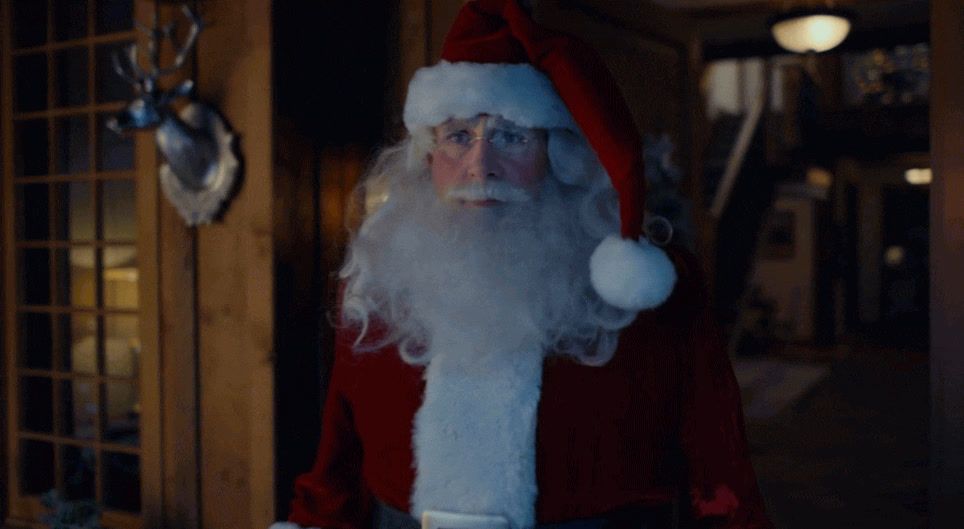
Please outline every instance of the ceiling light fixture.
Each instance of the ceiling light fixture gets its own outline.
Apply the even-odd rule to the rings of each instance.
[[[853,18],[853,14],[848,11],[827,7],[800,7],[777,15],[770,21],[770,28],[774,38],[780,46],[789,51],[797,53],[822,52],[835,48],[846,38],[851,28]]]

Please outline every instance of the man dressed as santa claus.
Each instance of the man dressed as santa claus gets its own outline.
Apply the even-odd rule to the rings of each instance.
[[[274,527],[373,528],[462,527],[585,529],[667,527],[691,519],[709,527],[768,527],[744,439],[738,388],[709,316],[694,259],[670,245],[663,249],[642,237],[644,190],[641,142],[615,83],[596,55],[579,41],[536,25],[514,0],[477,0],[465,4],[447,37],[440,64],[418,70],[410,84],[403,116],[409,137],[382,152],[361,186],[370,208],[352,241],[344,267],[340,327],[316,464],[297,480],[289,520]]]

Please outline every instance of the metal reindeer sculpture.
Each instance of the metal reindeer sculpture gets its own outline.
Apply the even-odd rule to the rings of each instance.
[[[177,114],[171,107],[172,102],[180,97],[193,96],[194,82],[188,79],[167,90],[161,90],[158,85],[158,78],[174,73],[183,65],[203,28],[203,21],[185,5],[182,10],[192,24],[183,45],[178,47],[174,41],[175,21],[159,28],[155,14],[153,27],[149,29],[139,24],[137,28],[148,35],[148,71],[142,68],[139,61],[139,47],[134,43],[126,48],[125,65],[118,54],[113,55],[113,65],[116,72],[135,87],[136,96],[127,107],[108,120],[107,127],[120,134],[136,129],[155,129],[156,144],[168,162],[160,167],[160,181],[163,192],[190,226],[211,222],[231,193],[238,177],[239,161],[234,152],[234,135],[214,109],[193,99]],[[159,64],[160,47],[164,39],[169,40],[177,52],[171,66],[162,69]]]

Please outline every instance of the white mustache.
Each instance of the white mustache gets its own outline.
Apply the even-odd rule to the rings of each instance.
[[[510,203],[525,203],[533,200],[532,194],[523,188],[501,181],[478,182],[452,188],[446,192],[446,198],[452,200],[476,201],[495,200]]]

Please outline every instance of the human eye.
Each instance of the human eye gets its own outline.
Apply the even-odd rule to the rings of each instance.
[[[526,144],[528,140],[525,135],[519,132],[507,129],[497,129],[492,133],[491,142],[498,147],[508,148],[522,146]]]
[[[448,132],[444,135],[444,140],[448,143],[459,145],[467,145],[471,142],[472,136],[466,129],[459,129]]]

